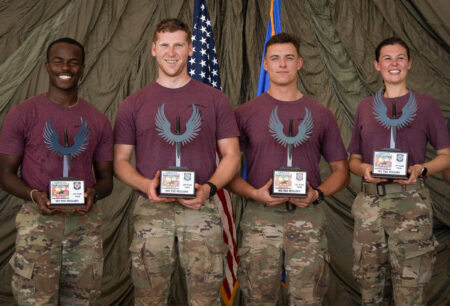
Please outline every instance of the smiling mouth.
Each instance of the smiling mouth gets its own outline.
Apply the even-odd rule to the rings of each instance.
[[[170,64],[174,64],[178,62],[178,60],[165,60],[166,62]]]
[[[64,80],[68,80],[72,78],[74,76],[68,75],[58,75],[57,77],[60,79]]]
[[[396,69],[394,70],[389,70],[389,73],[392,74],[400,74],[400,70]]]

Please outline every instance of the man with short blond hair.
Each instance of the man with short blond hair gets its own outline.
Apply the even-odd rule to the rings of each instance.
[[[139,195],[134,212],[134,237],[130,248],[132,259],[132,277],[135,290],[135,301],[137,305],[161,305],[167,302],[170,280],[178,257],[186,279],[188,305],[220,305],[219,289],[223,280],[223,262],[227,249],[222,237],[222,227],[218,209],[212,198],[217,190],[229,182],[239,169],[238,131],[231,105],[223,93],[188,76],[187,69],[188,56],[192,55],[191,33],[187,25],[176,19],[167,19],[160,22],[156,28],[151,51],[158,64],[158,75],[157,80],[126,99],[119,108],[115,124],[115,145],[114,168],[118,178],[135,189]],[[162,197],[157,191],[160,181],[160,169],[166,169],[175,164],[175,154],[180,149],[181,165],[195,171],[195,199]],[[183,143],[172,144],[166,140],[176,134],[180,137],[186,133],[190,133]],[[136,169],[129,163],[134,147],[136,156]],[[222,158],[216,167],[216,145],[220,151]],[[178,134],[175,130],[175,126],[179,126]]]

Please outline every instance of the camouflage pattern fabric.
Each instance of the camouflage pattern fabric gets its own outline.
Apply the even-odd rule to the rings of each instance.
[[[31,202],[25,202],[16,218],[17,236],[16,240],[15,253],[11,259],[10,264],[14,271],[12,282],[13,293],[18,304],[23,305],[93,305],[100,294],[103,265],[102,240],[100,235],[101,219],[101,211],[95,204],[90,212],[83,216],[77,213],[63,213],[47,216],[41,215],[36,205]]]
[[[177,202],[161,203],[153,203],[144,197],[139,197],[134,210],[134,236],[130,248],[132,263],[132,278],[135,289],[135,305],[165,305],[168,299],[170,279],[175,267],[175,260],[177,255],[186,280],[188,304],[201,306],[210,305],[220,305],[220,296],[219,291],[224,275],[224,263],[227,246],[223,241],[222,232],[222,227],[218,209],[211,197],[206,201],[200,210],[186,208]]]
[[[361,286],[363,305],[383,305],[383,301],[386,276],[390,268],[393,287],[393,292],[396,305],[424,305],[423,296],[423,287],[430,280],[437,242],[432,235],[432,210],[430,194],[428,188],[421,188],[416,191],[408,191],[390,194],[380,197],[376,195],[358,194],[353,204],[352,211],[355,220],[353,245],[354,253],[353,274]]]
[[[241,288],[246,300],[246,305],[275,305],[277,300],[283,265],[286,271],[286,279],[290,305],[320,305],[327,290],[329,275],[325,214],[321,205],[310,205],[306,208],[297,208],[292,211],[288,211],[284,203],[273,207],[269,207],[260,202],[249,200],[242,217],[240,228],[243,236],[241,246],[238,252],[240,259],[238,278]]]

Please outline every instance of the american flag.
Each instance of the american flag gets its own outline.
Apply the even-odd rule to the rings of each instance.
[[[193,33],[192,38],[193,50],[193,54],[188,61],[188,72],[191,77],[215,88],[221,90],[219,68],[210,19],[205,0],[195,0],[194,7]],[[236,292],[238,283],[236,278],[238,265],[237,254],[236,233],[234,223],[234,212],[230,193],[224,189],[220,189],[214,197],[214,200],[219,209],[223,228],[223,240],[228,244],[227,261],[224,280],[221,289],[222,298],[226,306],[231,306]],[[217,150],[216,159],[218,164],[220,157],[219,152]]]

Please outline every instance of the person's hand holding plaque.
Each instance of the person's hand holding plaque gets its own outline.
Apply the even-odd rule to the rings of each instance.
[[[268,206],[275,206],[286,202],[290,199],[287,197],[272,197],[270,193],[270,187],[272,186],[273,180],[274,179],[270,179],[265,185],[258,189],[255,189],[251,198],[257,201],[263,202],[264,203]]]
[[[184,206],[197,210],[199,210],[202,206],[205,200],[206,201],[209,197],[210,192],[210,188],[207,183],[202,185],[195,183],[195,188],[196,192],[195,193],[196,197],[191,199],[182,198],[178,198],[177,201]]]
[[[151,201],[156,203],[165,202],[172,202],[176,200],[175,198],[159,197],[158,192],[158,188],[160,184],[160,171],[157,171],[154,178],[150,179],[148,179],[147,187],[145,191],[148,197]]]
[[[50,215],[55,213],[61,210],[59,210],[50,206],[50,201],[47,193],[36,190],[32,190],[30,194],[31,199],[37,206],[39,210],[42,215]]]
[[[307,195],[305,198],[291,197],[289,198],[289,202],[300,208],[305,208],[312,204],[319,196],[319,195],[318,191],[312,188],[308,180],[307,183]]]
[[[424,167],[422,164],[418,164],[408,167],[408,172],[409,176],[407,180],[403,180],[399,179],[400,180],[394,180],[394,182],[404,185],[409,185],[416,184],[419,177],[422,177],[422,175]]]

